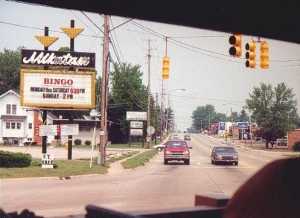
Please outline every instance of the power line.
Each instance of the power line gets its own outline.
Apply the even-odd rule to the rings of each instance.
[[[44,28],[42,28],[34,26],[23,25],[15,23],[3,21],[0,21],[1,25],[2,24],[18,27],[27,29],[38,30],[44,31]],[[80,36],[88,37],[97,38],[103,38],[101,37],[96,35],[80,34]],[[61,33],[64,34],[64,32],[63,31],[55,30],[51,30],[50,28],[49,32]]]
[[[217,52],[207,49],[202,48],[191,44],[174,39],[175,38],[188,38],[190,37],[186,37],[182,36],[183,37],[177,36],[174,37],[165,35],[154,30],[150,28],[138,23],[134,21],[132,21],[133,24],[144,31],[149,33],[159,38],[164,39],[167,37],[168,37],[169,41],[178,46],[179,46],[179,44],[183,45],[181,47],[189,50],[195,52],[195,50],[198,50],[197,52],[199,52],[200,54],[205,55],[210,57],[215,58],[222,60],[238,63],[242,63],[241,62],[229,59],[227,59],[221,58],[217,56],[211,55],[212,54],[218,55],[230,58],[232,58],[231,56],[221,53]],[[296,62],[300,61],[300,59],[270,59],[270,62]],[[245,58],[239,58],[237,59],[245,60]],[[214,36],[217,37],[227,37],[225,36]],[[200,37],[206,37],[204,36],[197,36]],[[206,36],[209,37],[214,37],[212,36]],[[198,51],[202,51],[203,52],[200,52]],[[196,36],[195,36],[193,37],[198,37]],[[196,49],[194,50],[191,49]],[[206,54],[209,53],[211,54]]]
[[[85,26],[86,26],[86,28],[91,30],[96,34],[97,34],[95,30],[90,27],[89,25],[82,21],[82,19],[78,18],[80,17],[76,15],[74,11],[70,10],[71,13]]]
[[[120,47],[120,45],[117,39],[116,33],[114,31],[111,35],[111,39],[113,44],[115,40],[116,42],[116,50],[118,50],[121,52],[118,52],[119,56],[119,60],[121,55],[121,57],[124,61],[124,57],[122,51]],[[112,30],[117,28],[118,27],[113,27],[113,22],[111,16],[110,18],[112,29],[110,31],[111,34]]]
[[[84,11],[81,11],[82,14],[95,26],[98,30],[104,34],[103,30],[87,15]]]

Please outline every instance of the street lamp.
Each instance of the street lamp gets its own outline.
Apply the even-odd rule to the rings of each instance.
[[[165,92],[162,96],[162,100],[164,97],[163,95],[168,95],[168,108],[167,113],[166,115],[167,119],[162,119],[167,121],[165,123],[165,124],[162,125],[165,126],[166,130],[168,131],[169,116],[170,108],[170,96],[171,92],[179,92],[177,91],[183,92],[187,90],[184,88],[175,88],[177,89],[172,89]],[[163,111],[162,115],[163,113],[163,117],[165,114]],[[164,109],[162,110],[164,111]]]

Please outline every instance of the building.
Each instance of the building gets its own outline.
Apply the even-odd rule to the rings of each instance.
[[[0,143],[8,145],[10,144],[14,145],[35,144],[41,144],[41,138],[39,135],[39,127],[42,123],[41,113],[37,110],[32,110],[24,108],[20,105],[20,98],[19,94],[12,90],[10,90],[0,95]],[[54,117],[50,112],[47,117],[47,123],[50,124],[53,122]],[[54,137],[49,137],[48,142],[52,141]]]
[[[39,110],[35,110],[23,108],[20,104],[20,98],[19,94],[12,90],[10,90],[0,95],[0,143],[3,144],[9,145],[9,144],[13,145],[36,144],[41,145],[42,138],[39,134],[39,126],[42,125],[42,119],[41,114]],[[73,137],[73,144],[76,139],[80,139],[83,145],[87,141],[92,141],[93,131],[97,121],[96,142],[99,143],[100,138],[99,134],[100,122],[99,120],[95,121],[88,116],[82,116],[77,119],[74,119],[71,123],[79,124],[79,134]],[[47,124],[67,124],[71,122],[67,119],[59,118],[49,111],[48,110],[47,117]],[[63,136],[60,138],[52,136],[47,136],[47,143],[59,143],[66,144],[68,140],[68,136]]]
[[[32,111],[27,111],[20,106],[20,97],[14,90],[9,90],[1,95],[0,98],[0,143],[9,144],[22,144],[25,142],[31,142],[36,139],[34,135],[35,129],[35,123],[37,123],[37,116],[36,112]]]
[[[296,142],[300,142],[300,129],[294,129],[296,130],[289,131],[288,134],[287,138],[288,142],[288,149],[291,150],[292,150],[294,145]]]

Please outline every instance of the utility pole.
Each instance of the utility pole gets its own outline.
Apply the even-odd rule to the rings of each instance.
[[[158,130],[157,132],[158,128],[158,93],[156,93],[155,108],[155,144],[157,144],[157,134]]]
[[[151,100],[151,88],[150,65],[151,57],[150,50],[150,38],[148,41],[148,55],[147,53],[148,61],[148,85],[147,89],[148,93],[148,99],[147,122],[147,139],[146,148],[150,148],[151,146],[151,134],[149,130],[150,130],[151,112],[150,108]]]
[[[102,73],[101,92],[100,111],[101,115],[100,130],[100,145],[99,149],[100,155],[100,163],[101,165],[105,165],[105,149],[107,141],[107,103],[108,81],[108,67],[109,61],[108,63],[109,55],[109,17],[108,15],[104,15],[104,27],[103,48],[103,52],[102,69]]]

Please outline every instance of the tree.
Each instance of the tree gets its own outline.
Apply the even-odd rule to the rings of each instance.
[[[21,60],[21,55],[20,48],[14,51],[8,49],[4,49],[4,51],[0,53],[0,76],[1,80],[0,81],[0,94],[1,94],[11,89],[16,90],[18,93],[19,89],[19,83],[20,83],[19,79],[19,75]]]
[[[246,100],[247,107],[253,112],[252,116],[257,123],[261,128],[262,137],[266,140],[266,148],[268,148],[270,142],[285,136],[288,130],[295,128],[298,116],[296,107],[297,103],[293,96],[295,96],[292,89],[287,87],[283,82],[279,84],[273,88],[269,83],[269,85],[262,83],[259,87],[255,87],[250,94],[250,98]]]
[[[113,66],[113,71],[111,74],[111,97],[110,104],[114,106],[109,108],[109,119],[113,122],[110,131],[110,137],[113,142],[128,142],[129,123],[126,119],[126,111],[147,111],[147,91],[146,87],[142,84],[142,73],[139,65],[133,65],[125,63],[119,65],[115,63]]]
[[[69,52],[70,50],[71,49],[67,46],[63,46],[65,47],[60,47],[58,50],[58,51],[63,52]]]
[[[215,111],[215,107],[212,105],[206,104],[208,105],[202,106],[198,106],[193,112],[192,116],[193,122],[192,127],[197,130],[200,130],[201,128],[206,129],[208,128],[209,124],[216,122],[226,121],[226,115],[222,113],[218,113]]]
[[[242,109],[238,117],[238,121],[241,122],[245,122],[249,121],[249,117],[245,110],[243,109]]]

